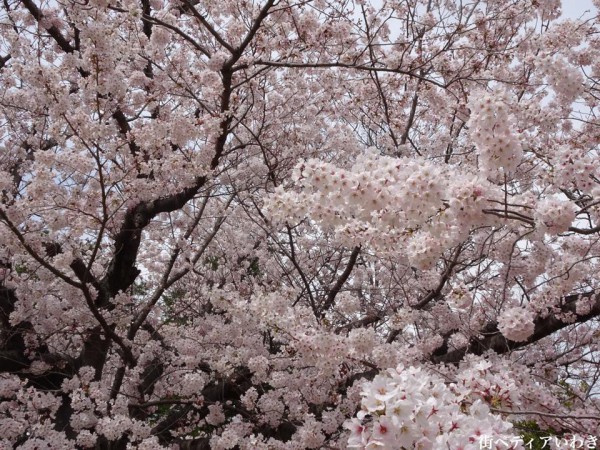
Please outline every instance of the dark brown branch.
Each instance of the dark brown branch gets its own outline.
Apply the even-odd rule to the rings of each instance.
[[[127,118],[120,108],[117,108],[112,115],[116,122],[119,128],[121,135],[127,140],[131,155],[135,159],[138,154],[140,149],[133,139],[128,136],[131,130],[128,119]],[[148,156],[144,153],[144,161],[148,163]],[[136,168],[139,170],[137,166],[137,160],[136,163]]]
[[[260,12],[256,18],[251,28],[240,45],[237,49],[233,50],[233,57],[229,64],[232,65],[239,59],[258,31],[262,23],[267,16],[270,8],[275,4],[275,0],[268,0],[262,8]]]
[[[289,255],[284,251],[286,255],[290,260],[298,273],[304,285],[304,288],[307,292],[312,309],[316,316],[316,303],[311,289],[310,284],[304,272],[300,266],[296,258],[295,248],[290,226],[286,223],[287,232],[290,246],[290,253]],[[292,304],[295,306],[300,297]]]
[[[0,209],[0,218],[6,225],[19,241],[28,254],[40,264],[54,275],[62,280],[66,283],[74,287],[81,289],[82,285],[57,269],[46,261],[26,240],[24,235],[20,232],[18,228],[9,218],[6,214],[3,209]]]
[[[435,289],[432,290],[415,305],[412,309],[422,309],[433,300],[435,300],[439,298],[443,289],[450,277],[454,268],[458,262],[458,258],[462,250],[462,246],[459,246],[455,251],[452,260],[448,265]],[[400,333],[400,330],[392,330],[387,338],[387,342],[390,343],[394,341]]]
[[[411,71],[408,71],[397,68],[379,67],[368,66],[356,64],[350,64],[338,62],[321,63],[299,62],[277,61],[271,61],[259,60],[254,62],[255,65],[273,67],[296,68],[313,68],[317,69],[336,68],[342,68],[352,70],[375,72],[395,73],[405,75],[413,78],[418,79],[444,89],[448,86],[435,80]]]
[[[560,314],[571,314],[576,318],[574,322],[567,322],[560,319],[555,314],[544,317],[537,317],[534,321],[534,333],[524,342],[514,342],[504,337],[499,331],[496,323],[490,323],[480,332],[481,337],[472,338],[468,346],[439,355],[433,355],[432,362],[437,363],[457,364],[468,354],[481,355],[489,350],[502,354],[530,345],[574,323],[582,323],[600,315],[600,295],[593,292],[580,295],[571,295],[564,298],[560,310]],[[577,301],[581,298],[588,298],[593,296],[594,302],[588,314],[577,314],[576,309]]]
[[[189,35],[179,28],[171,25],[155,17],[143,15],[142,18],[145,22],[149,22],[153,24],[159,25],[172,31],[173,31],[180,36],[185,40],[191,44],[195,48],[203,54],[208,57],[210,57],[210,53],[194,39]],[[125,10],[120,10],[123,12],[128,12]]]
[[[586,229],[584,229],[576,227],[569,227],[568,231],[574,232],[579,234],[588,235],[594,234],[600,232],[600,226],[597,226],[592,228]]]
[[[189,0],[182,0],[185,5],[185,9],[191,11],[194,17],[196,17],[200,22],[206,29],[216,40],[222,46],[232,53],[235,51],[233,47],[223,39],[210,23],[206,19],[195,7],[193,2]]]
[[[106,275],[101,283],[110,297],[130,287],[140,272],[135,266],[138,252],[141,241],[142,230],[148,225],[153,218],[162,213],[172,212],[181,208],[195,196],[206,183],[207,178],[203,176],[197,178],[193,186],[187,188],[176,194],[156,199],[152,201],[140,203],[128,209],[120,230],[114,239],[114,255]],[[210,170],[216,169],[224,150],[231,122],[231,115],[221,121],[221,132],[215,143],[215,152],[211,161]],[[222,70],[223,92],[221,96],[221,112],[224,113],[229,110],[231,91],[231,71]],[[100,299],[100,305],[104,306],[109,302],[109,298],[104,297]]]
[[[65,53],[72,53],[75,49],[62,34],[58,28],[54,25],[45,29]],[[33,1],[34,0],[20,0],[26,8],[36,20],[38,23],[45,17],[41,11]]]
[[[353,249],[351,255],[347,265],[344,271],[340,276],[333,287],[329,291],[326,299],[321,308],[321,316],[324,316],[325,313],[334,303],[337,295],[349,277],[356,263],[361,248],[358,246]]]
[[[0,56],[0,71],[12,57],[9,53],[8,55],[4,56],[5,57]]]
[[[206,177],[199,177],[194,186],[188,188],[179,193],[147,202],[143,202],[128,209],[122,226],[114,241],[114,256],[109,266],[109,270],[101,283],[106,289],[106,293],[111,297],[130,287],[140,272],[135,266],[138,252],[141,241],[142,230],[160,213],[171,212],[181,208],[194,197],[206,181]],[[109,298],[102,298],[99,306],[106,306]]]
[[[369,315],[361,319],[357,320],[344,325],[339,327],[335,329],[335,333],[338,334],[345,330],[349,331],[355,328],[361,328],[372,324],[377,322],[383,318],[377,315]]]

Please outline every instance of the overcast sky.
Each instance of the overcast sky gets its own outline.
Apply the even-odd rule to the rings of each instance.
[[[596,12],[591,0],[562,0],[563,16],[573,18],[578,18],[588,10],[594,12]],[[590,13],[586,14],[589,15]]]

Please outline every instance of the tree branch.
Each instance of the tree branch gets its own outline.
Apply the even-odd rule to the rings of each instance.
[[[347,265],[344,271],[340,276],[333,287],[329,291],[326,299],[321,308],[321,316],[324,316],[325,312],[333,305],[336,297],[347,280],[351,273],[356,263],[361,247],[357,245],[353,250],[351,254]]]
[[[501,354],[516,350],[536,342],[574,323],[582,323],[600,315],[600,296],[594,292],[583,294],[566,296],[560,307],[560,314],[571,314],[575,317],[574,321],[565,321],[559,318],[556,314],[545,317],[538,316],[534,321],[534,332],[526,341],[520,342],[511,341],[501,334],[495,322],[488,323],[480,333],[481,337],[474,337],[466,347],[441,354],[434,354],[431,359],[434,363],[458,364],[467,354],[481,355],[489,350]],[[589,312],[585,314],[577,314],[576,309],[577,301],[582,298],[590,298],[594,298],[594,302]]]
[[[65,53],[72,53],[75,49],[62,34],[58,28],[54,25],[45,29]],[[26,8],[36,20],[39,23],[44,17],[44,15],[34,2],[31,0],[20,0]]]

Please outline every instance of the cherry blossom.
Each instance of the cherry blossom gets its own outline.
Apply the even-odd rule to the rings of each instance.
[[[474,448],[484,434],[513,444],[527,422],[558,438],[599,434],[598,373],[600,219],[599,18],[595,9],[574,20],[561,17],[559,0],[403,1],[174,0],[5,1],[0,11],[0,448],[167,449]]]

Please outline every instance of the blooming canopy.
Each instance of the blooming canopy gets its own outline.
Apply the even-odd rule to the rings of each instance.
[[[598,374],[600,218],[599,20],[594,11],[577,19],[561,19],[559,0],[385,0],[242,0],[5,0],[0,11],[0,448],[186,449],[472,448],[478,436],[517,437],[524,422],[555,435],[599,433]]]

